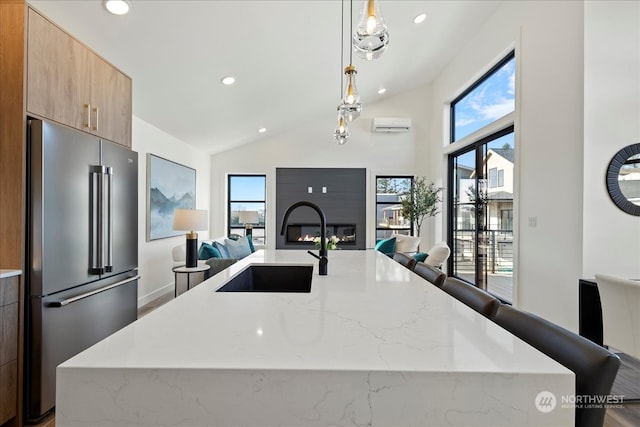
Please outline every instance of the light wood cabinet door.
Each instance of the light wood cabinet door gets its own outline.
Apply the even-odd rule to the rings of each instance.
[[[96,135],[129,147],[131,146],[131,79],[92,52],[90,56],[91,80],[91,132]]]
[[[84,71],[87,65],[88,55],[87,49],[56,26],[33,10],[29,9],[28,18],[27,77],[27,112],[79,129],[88,130],[88,106],[90,91],[90,83],[87,75]]]
[[[28,20],[27,65],[27,112],[45,118],[64,124],[126,146],[131,148],[131,100],[132,96],[131,79],[89,49],[32,9],[29,9]]]

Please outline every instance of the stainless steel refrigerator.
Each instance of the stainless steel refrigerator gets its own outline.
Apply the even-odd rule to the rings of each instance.
[[[137,316],[137,227],[138,215],[137,152],[82,132],[44,121],[32,119],[28,121],[27,176],[27,227],[26,282],[27,286],[25,354],[25,419],[34,421],[44,417],[55,405],[55,376],[56,366],[135,320]]]

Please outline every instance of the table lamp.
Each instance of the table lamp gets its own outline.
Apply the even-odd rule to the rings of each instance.
[[[252,230],[253,224],[259,224],[259,215],[258,211],[239,211],[239,222],[245,225],[245,236],[252,235]]]
[[[196,231],[208,230],[208,210],[184,209],[177,209],[174,211],[173,230],[188,231],[186,238],[186,267],[190,268],[197,267],[197,254],[198,250],[197,243],[198,236]]]

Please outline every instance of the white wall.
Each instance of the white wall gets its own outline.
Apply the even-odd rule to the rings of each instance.
[[[212,215],[211,232],[213,236],[226,235],[225,222],[226,175],[230,173],[260,173],[268,176],[267,200],[275,199],[275,167],[365,167],[368,171],[368,247],[372,246],[374,224],[370,219],[374,206],[372,176],[385,173],[426,175],[440,185],[446,185],[446,158],[451,149],[447,142],[448,102],[515,46],[517,66],[517,111],[514,117],[516,132],[516,198],[514,202],[514,230],[518,243],[514,279],[517,287],[515,304],[577,331],[578,307],[578,279],[602,271],[640,278],[640,220],[616,209],[604,189],[604,172],[609,160],[620,147],[640,141],[640,17],[638,2],[578,2],[569,0],[552,2],[523,1],[504,2],[478,33],[430,86],[376,103],[363,99],[364,113],[352,126],[350,144],[337,147],[330,139],[336,119],[333,105],[311,123],[294,124],[289,132],[269,137],[263,141],[211,156]],[[398,135],[370,134],[370,118],[375,117],[403,116],[412,118],[414,126],[410,134]],[[446,215],[440,215],[423,229],[423,248],[444,237]],[[271,245],[277,225],[272,223],[275,207],[271,203],[267,218],[268,238]],[[536,218],[537,227],[528,226],[528,218]]]
[[[236,173],[249,174],[267,174],[267,247],[274,247],[275,235],[280,225],[275,223],[275,170],[279,167],[340,167],[367,168],[367,186],[370,190],[367,195],[367,247],[374,246],[375,226],[372,216],[375,211],[375,174],[414,174],[419,162],[426,161],[421,146],[425,146],[428,127],[426,121],[428,106],[425,101],[430,95],[429,88],[422,88],[374,103],[363,94],[363,114],[350,125],[351,140],[344,146],[335,145],[332,137],[337,121],[337,113],[334,105],[327,105],[326,111],[310,123],[293,123],[291,129],[286,133],[270,136],[257,143],[250,144],[211,156],[212,215],[211,232],[213,236],[226,236],[226,195],[227,175]],[[411,117],[412,127],[409,133],[383,134],[370,132],[372,117]]]
[[[434,152],[432,164],[433,177],[444,177],[446,172],[446,129],[443,125],[447,122],[446,105],[458,94],[512,48],[516,47],[517,111],[515,115],[516,137],[516,190],[514,214],[514,233],[519,245],[517,249],[518,263],[514,271],[514,281],[518,287],[514,304],[572,329],[577,330],[578,279],[582,273],[582,219],[583,63],[583,3],[573,1],[549,2],[519,1],[504,2],[478,33],[433,83],[433,92],[431,141]],[[537,217],[537,228],[527,227],[529,217]]]
[[[139,196],[138,211],[138,245],[139,272],[141,276],[138,289],[138,306],[141,306],[168,292],[173,292],[174,276],[172,270],[172,258],[171,251],[173,247],[184,243],[185,239],[184,235],[180,236],[150,241],[146,241],[147,181],[147,152],[190,167],[196,169],[196,209],[209,209],[210,199],[210,165],[208,155],[177,139],[144,121],[134,116],[132,131],[132,149],[138,152],[139,160],[138,185]],[[199,238],[208,238],[209,232],[199,232]]]
[[[640,142],[640,1],[590,1],[585,4],[585,96],[584,187],[583,204],[584,220],[583,277],[593,277],[595,273],[605,273],[625,277],[640,278],[640,217],[630,215],[618,209],[607,194],[605,183],[605,172],[609,162],[618,150],[628,145]]]

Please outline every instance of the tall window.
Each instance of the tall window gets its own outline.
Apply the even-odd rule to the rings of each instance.
[[[252,227],[252,240],[256,243],[261,244],[265,244],[265,223],[266,201],[266,175],[228,175],[228,189],[229,193],[227,215],[228,213],[228,235],[235,234],[244,235],[247,223]]]
[[[472,134],[468,144],[449,156],[449,215],[448,233],[452,254],[449,260],[449,275],[462,279],[490,292],[508,302],[512,300],[513,277],[512,272],[514,261],[513,206],[515,166],[514,161],[515,139],[513,123],[498,131],[488,131],[488,125],[514,111],[515,107],[515,56],[513,51],[451,103],[451,143]]]
[[[451,103],[451,142],[455,142],[515,110],[515,54],[512,52],[497,64]]]
[[[460,278],[490,292],[508,302],[512,300],[513,236],[513,177],[515,169],[513,163],[514,137],[513,126],[486,137],[450,156],[451,179],[450,184],[450,244],[452,251],[450,275]],[[501,181],[497,172],[500,168],[503,172]]]
[[[413,231],[412,224],[410,220],[402,215],[401,200],[409,194],[413,181],[413,177],[403,176],[376,176],[376,241],[388,237],[393,233],[411,235]]]

